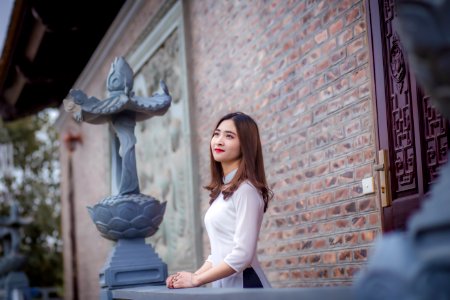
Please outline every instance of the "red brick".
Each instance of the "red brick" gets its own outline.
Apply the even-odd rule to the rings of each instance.
[[[367,249],[358,249],[353,251],[353,257],[355,261],[362,260],[367,260]]]
[[[336,278],[340,278],[345,277],[346,274],[345,269],[344,267],[337,267],[332,269],[332,276]]]
[[[337,216],[341,214],[341,206],[338,205],[327,209],[327,214],[328,218],[333,218],[331,217]]]
[[[325,73],[324,78],[326,81],[327,82],[331,82],[336,80],[340,75],[340,71],[338,66],[337,66],[330,68],[323,73]],[[333,55],[331,59],[333,62]],[[336,91],[335,94],[337,94]]]
[[[342,45],[346,43],[352,39],[353,37],[353,32],[351,28],[347,28],[343,30],[343,32],[338,35],[337,39],[337,43],[338,45]]]
[[[342,208],[343,214],[347,215],[352,214],[354,214],[356,211],[356,204],[355,202],[352,202],[344,204]]]
[[[346,164],[346,159],[344,158],[340,158],[340,159],[333,161],[330,166],[331,171],[336,172],[334,171],[340,170],[344,168],[345,168]]]
[[[343,244],[344,242],[344,237],[341,235],[337,235],[339,236],[334,236],[329,238],[329,242],[330,246],[334,246],[338,245],[339,246]]]
[[[322,53],[330,53],[336,50],[337,42],[335,38],[331,38],[320,47],[322,51]],[[329,56],[331,55],[326,55]]]
[[[371,211],[376,209],[376,207],[375,198],[371,197],[372,198],[364,199],[360,200],[358,204],[358,209],[360,212]]]
[[[320,262],[320,255],[316,254],[312,255],[310,255],[308,261],[311,264],[318,264],[316,263]]]
[[[322,260],[324,264],[335,264],[337,260],[336,257],[336,253],[334,252],[328,252],[323,254],[322,255]]]
[[[352,257],[352,254],[350,250],[346,250],[338,252],[338,259],[340,262],[345,261],[351,261]]]
[[[347,26],[350,22],[351,23],[360,18],[361,11],[360,7],[357,6],[353,8],[346,14],[346,24]]]
[[[349,191],[347,187],[346,189],[345,187],[337,190],[336,189],[335,196],[336,197],[334,197],[336,201],[347,199],[348,199],[349,195]]]
[[[373,226],[374,225],[379,225],[379,213],[373,213],[369,215],[369,224]]]
[[[327,70],[330,66],[330,60],[326,59],[316,64],[315,71],[316,74],[319,74]]]
[[[302,273],[303,272],[299,271],[295,270],[296,271],[291,271],[291,278],[295,280],[297,280],[303,278]]]
[[[359,217],[355,217],[352,219],[353,227],[357,228],[361,228],[365,226],[366,226],[367,221],[365,216],[357,216]]]
[[[366,178],[372,176],[372,166],[371,164],[367,164],[360,167],[356,168],[355,173],[355,179],[357,180],[361,180],[364,178]]]
[[[356,24],[355,23],[354,30],[354,35],[357,36],[362,33],[366,32],[366,25],[365,21],[361,21]]]
[[[320,239],[313,242],[313,248],[315,249],[319,249],[323,248],[327,245],[326,240],[322,239]]]
[[[353,171],[346,171],[340,174],[339,173],[338,180],[338,184],[340,185],[352,182],[354,181],[353,174],[354,174]]]
[[[358,85],[368,80],[368,75],[367,70],[363,68],[364,69],[359,69],[355,71],[351,74],[351,81],[353,86]],[[364,86],[360,86],[359,89],[359,95],[363,97],[367,96],[370,91],[368,84],[366,83],[366,85]],[[367,88],[367,91],[363,91],[363,88]]]
[[[345,239],[345,243],[347,244],[354,245],[358,243],[358,233],[346,233],[344,239]]]
[[[335,228],[338,229],[345,229],[349,227],[350,223],[348,220],[344,219],[339,219],[341,220],[336,220],[335,223]]]
[[[373,242],[377,235],[377,231],[373,230],[368,230],[360,233],[360,240],[363,242],[368,243]]]
[[[337,177],[333,176],[329,176],[325,178],[325,187],[328,188],[335,186],[337,183]]]
[[[313,211],[312,218],[314,221],[321,220],[325,219],[326,217],[326,209],[321,209]]]
[[[345,22],[341,19],[339,19],[333,23],[329,26],[329,31],[331,36],[334,36],[343,29],[344,23]]]
[[[322,31],[316,34],[314,39],[317,44],[321,44],[322,43],[328,39],[328,34],[327,30],[322,30]]]
[[[360,267],[356,266],[349,266],[348,268],[347,266],[345,273],[346,271],[346,273],[349,277],[353,277],[360,271]]]

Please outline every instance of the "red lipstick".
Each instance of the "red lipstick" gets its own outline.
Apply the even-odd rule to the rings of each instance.
[[[224,151],[224,150],[217,148],[216,148],[213,150],[217,153],[223,153]]]

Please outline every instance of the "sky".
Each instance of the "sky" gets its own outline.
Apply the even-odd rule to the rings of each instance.
[[[3,51],[4,44],[6,37],[7,32],[10,21],[11,13],[13,8],[14,0],[0,0],[0,56],[2,55]]]

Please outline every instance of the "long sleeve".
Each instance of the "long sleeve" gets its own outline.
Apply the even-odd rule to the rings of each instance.
[[[233,239],[234,245],[231,252],[224,258],[224,262],[228,264],[232,268],[238,272],[242,271],[249,266],[256,252],[256,248],[262,220],[264,205],[262,198],[256,188],[249,184],[243,183],[230,200],[232,200],[236,213],[236,227]]]

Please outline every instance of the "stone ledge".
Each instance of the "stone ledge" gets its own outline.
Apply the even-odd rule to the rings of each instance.
[[[112,291],[113,299],[142,300],[154,299],[163,300],[198,300],[205,299],[241,300],[296,300],[300,299],[305,300],[351,300],[356,298],[351,287],[333,287],[311,288],[286,288],[280,289],[276,288],[266,289],[217,288],[172,289],[169,289],[164,286],[148,286],[142,287],[126,288]]]

